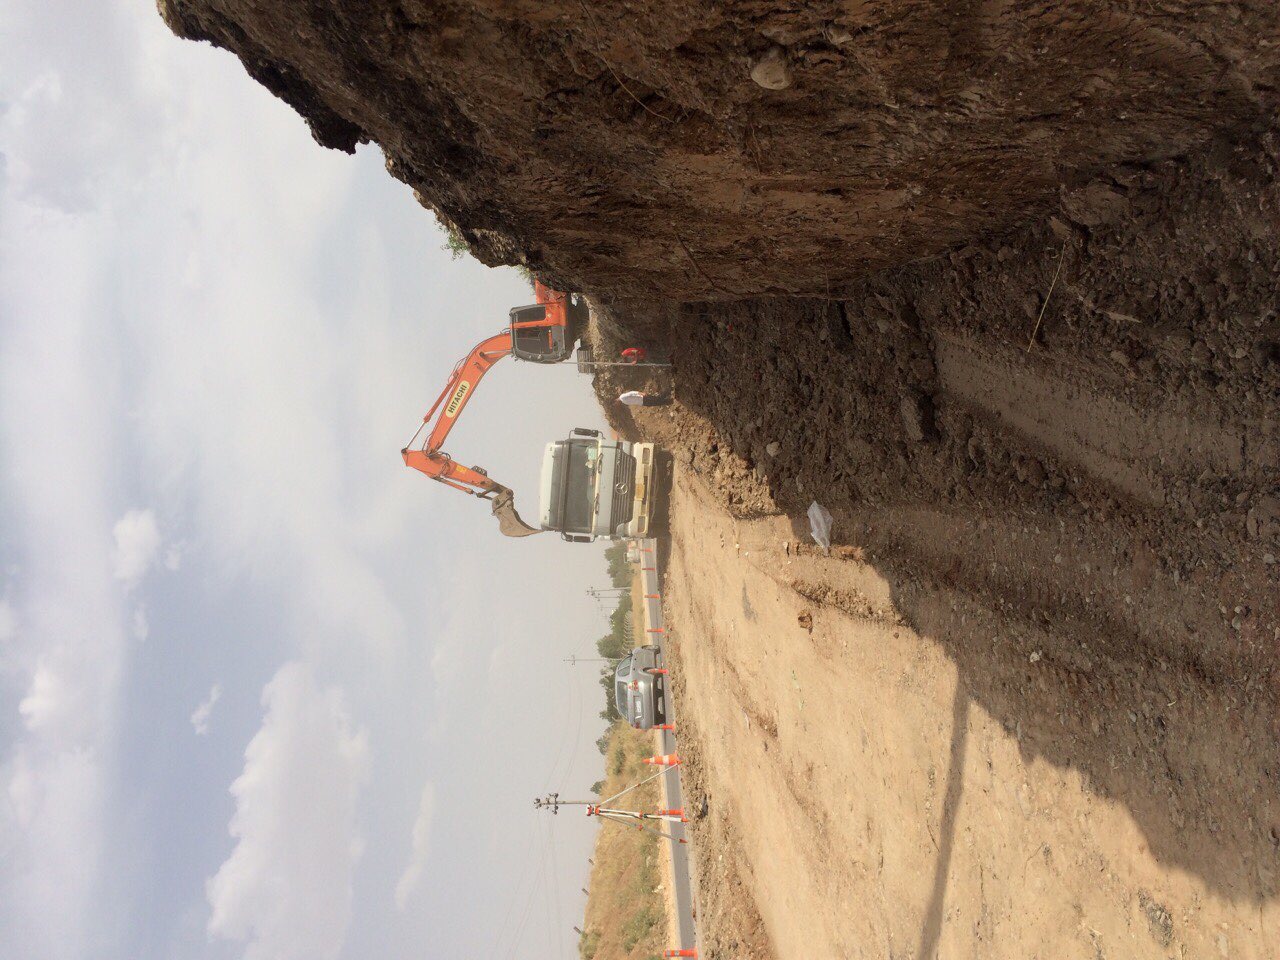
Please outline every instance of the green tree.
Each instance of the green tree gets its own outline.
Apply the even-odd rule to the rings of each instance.
[[[629,586],[632,574],[631,565],[626,559],[627,541],[619,541],[605,550],[605,555],[608,566],[608,574],[614,587],[624,587]]]
[[[621,714],[617,711],[614,693],[614,674],[612,666],[606,666],[601,669],[600,683],[604,691],[606,706],[605,710],[601,712],[601,717],[611,723],[621,718]],[[607,739],[608,733],[601,739]]]
[[[632,600],[630,592],[622,596],[610,617],[611,632],[626,642],[627,648],[631,646],[629,634],[627,628],[629,616],[632,611]]]
[[[626,638],[612,631],[600,638],[597,642],[597,650],[601,657],[618,660],[626,656],[631,647]]]

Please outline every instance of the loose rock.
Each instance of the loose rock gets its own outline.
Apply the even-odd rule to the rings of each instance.
[[[912,442],[922,442],[933,434],[933,411],[931,398],[917,392],[904,396],[900,403],[900,413],[907,436]]]
[[[780,47],[773,47],[755,63],[750,72],[751,79],[762,88],[770,90],[784,90],[792,85],[792,71],[785,51]]]

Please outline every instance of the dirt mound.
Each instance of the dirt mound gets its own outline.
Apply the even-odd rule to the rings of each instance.
[[[1193,149],[1213,129],[1248,138],[1272,122],[1280,76],[1280,8],[1271,0],[1105,3],[1088,0],[993,3],[922,0],[785,4],[755,0],[696,5],[667,0],[612,6],[560,0],[359,0],[158,0],[163,17],[180,36],[211,41],[238,54],[249,73],[300,112],[325,146],[348,150],[368,139],[383,145],[390,170],[458,229],[487,264],[526,262],[560,284],[610,297],[698,300],[782,292],[817,293],[871,270],[942,251],[978,233],[1010,225],[1032,208],[1122,162],[1147,162]]]
[[[709,956],[870,956],[1027,955],[1071,932],[1071,956],[1264,956],[1277,896],[1280,699],[1280,188],[1276,184],[1280,6],[1271,0],[829,2],[608,5],[525,1],[160,0],[175,31],[233,49],[253,75],[306,116],[321,143],[346,150],[365,139],[490,263],[527,262],[553,283],[594,294],[598,356],[638,342],[674,359],[675,407],[628,410],[615,403],[620,388],[670,386],[651,370],[609,370],[596,385],[618,427],[675,449],[686,514],[673,528],[675,620],[700,637],[679,653],[690,788]],[[813,556],[803,517],[814,498],[835,515],[833,558]],[[1053,892],[1022,909],[1029,881]],[[970,790],[975,829],[956,818]],[[749,767],[765,787],[741,786]],[[1128,947],[1135,923],[1149,941]],[[996,924],[1011,938],[990,949]]]

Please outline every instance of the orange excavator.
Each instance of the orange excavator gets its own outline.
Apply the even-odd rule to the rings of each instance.
[[[402,455],[405,464],[448,486],[489,501],[503,534],[517,538],[543,532],[525,523],[515,511],[513,491],[489,478],[484,468],[462,466],[441,448],[481,380],[493,365],[508,355],[535,363],[557,363],[569,358],[586,322],[587,308],[584,300],[548,288],[535,280],[535,303],[511,309],[508,329],[481,342],[455,366],[445,386]],[[414,444],[428,427],[427,437],[415,449]]]

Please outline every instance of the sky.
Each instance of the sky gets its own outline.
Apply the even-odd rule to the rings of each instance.
[[[436,221],[386,172],[376,146],[350,156],[317,147],[302,120],[250,80],[232,55],[170,36],[148,0],[4,0],[0,5],[0,957],[59,960],[574,957],[593,828],[585,819],[534,812],[536,794],[583,794],[601,774],[602,695],[591,665],[568,666],[566,655],[590,655],[607,617],[584,588],[606,581],[602,546],[501,537],[485,506],[403,467],[399,454],[456,361],[532,294],[519,274],[449,257]],[[604,426],[587,382],[569,365],[547,368],[507,361],[488,376],[448,448],[515,489],[523,514],[534,515],[541,447],[576,426]]]

